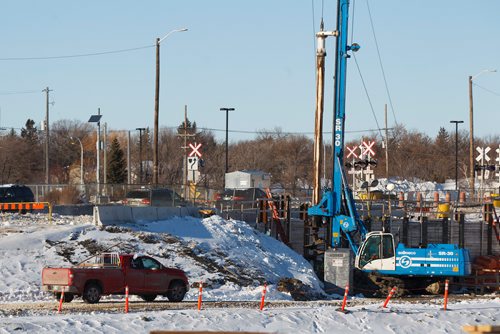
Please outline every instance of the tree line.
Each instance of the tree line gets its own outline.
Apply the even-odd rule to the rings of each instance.
[[[248,169],[265,171],[272,175],[272,183],[280,185],[292,193],[311,186],[312,175],[313,140],[305,135],[289,134],[278,129],[260,131],[254,139],[229,143],[229,171]],[[449,133],[444,127],[433,137],[416,130],[408,130],[401,124],[390,130],[387,140],[389,178],[416,179],[439,182],[455,178],[455,133]],[[202,176],[199,185],[212,189],[222,189],[224,182],[225,158],[225,142],[217,140],[211,131],[198,131],[196,123],[186,120],[175,129],[161,128],[159,135],[159,184],[171,186],[182,184],[184,158],[191,150],[184,144],[193,142],[202,143],[204,166],[199,169]],[[83,146],[83,179],[85,184],[96,183],[96,127],[80,121],[60,120],[50,126],[49,157],[50,184],[80,184],[81,151],[79,140]],[[19,133],[13,130],[2,131],[0,138],[0,183],[45,184],[45,133],[36,128],[33,120],[28,119]],[[130,132],[124,131],[108,130],[106,138],[107,169],[106,182],[110,184],[126,184],[130,175],[131,184],[150,184],[152,180],[152,162],[153,156],[152,131],[147,129],[141,132],[135,131]],[[363,141],[375,141],[375,147],[377,166],[374,171],[376,178],[386,178],[386,161],[382,138],[373,133],[345,144],[351,146],[359,145]],[[459,179],[467,178],[470,172],[469,159],[469,136],[467,131],[463,130],[458,133],[458,171]],[[495,136],[486,138],[475,138],[475,146],[490,146],[494,155],[490,154],[493,162],[496,157],[495,149],[499,148],[500,138]],[[324,144],[325,160],[321,172],[327,179],[331,178],[332,164],[332,144]],[[127,164],[127,151],[130,151],[130,171]]]

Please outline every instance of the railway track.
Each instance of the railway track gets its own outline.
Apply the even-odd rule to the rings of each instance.
[[[58,302],[54,301],[55,302],[9,303],[0,304],[0,317],[17,316],[37,316],[53,314],[57,312]],[[89,304],[85,303],[80,300],[76,300],[70,303],[64,303],[62,310],[63,314],[100,312],[105,313],[124,313],[124,301],[102,301],[97,304]],[[173,303],[165,301],[146,302],[138,301],[131,301],[129,304],[129,312],[155,311],[174,310],[197,310],[197,302],[189,301],[177,303]],[[294,308],[323,307],[340,307],[342,300],[320,300],[318,301],[269,301],[265,303],[265,309]],[[202,307],[204,309],[239,309],[243,308],[254,309],[258,310],[260,301],[204,301]],[[410,296],[412,297],[394,298],[393,302],[409,304],[420,304],[424,303],[440,305],[444,302],[442,296]],[[348,301],[348,307],[370,305],[382,304],[385,298],[355,298]],[[484,295],[480,296],[464,295],[451,295],[449,302],[469,300],[479,300],[488,301],[498,298],[498,295]]]

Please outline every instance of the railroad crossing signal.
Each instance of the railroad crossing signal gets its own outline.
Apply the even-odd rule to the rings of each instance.
[[[490,157],[488,156],[488,152],[492,149],[489,147],[484,148],[480,147],[476,147],[476,149],[479,153],[480,154],[476,157],[476,161],[480,162],[481,160],[482,164],[486,161],[486,162],[490,161]]]
[[[375,156],[375,152],[373,148],[374,147],[375,141],[363,141],[361,145],[359,146],[361,150],[360,158],[363,158],[364,156],[373,157]]]
[[[347,146],[346,147],[349,152],[347,156],[347,158],[350,158],[352,155],[353,159],[355,158],[358,158],[358,156],[355,152],[358,147],[356,146],[354,146],[351,148]]]
[[[489,179],[490,173],[490,168],[493,167],[493,171],[495,167],[496,166],[490,166],[486,163],[490,161],[490,157],[488,156],[488,152],[492,149],[489,147],[484,148],[482,147],[476,147],[476,149],[479,154],[476,158],[476,161],[480,163],[481,164],[476,166],[476,170],[482,172],[477,177],[481,180]]]
[[[202,144],[197,144],[195,141],[194,145],[191,143],[189,143],[189,146],[192,150],[190,154],[189,153],[189,157],[197,156],[197,157],[201,158],[202,156],[201,152],[198,150],[201,148]]]

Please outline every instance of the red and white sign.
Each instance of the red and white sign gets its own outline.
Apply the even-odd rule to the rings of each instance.
[[[189,146],[192,150],[190,154],[189,155],[190,157],[194,156],[198,156],[200,158],[203,156],[199,150],[201,148],[202,144],[197,144],[195,141],[194,145],[191,143],[189,143]]]
[[[351,148],[347,146],[346,147],[349,152],[347,156],[347,158],[351,157],[352,156],[354,158],[358,158],[358,156],[355,151],[359,147],[355,146],[354,146]]]
[[[375,143],[375,141],[369,141],[367,142],[363,141],[362,144],[363,147],[364,145],[363,155],[368,155],[371,157],[375,156],[375,151],[374,153],[373,147]]]

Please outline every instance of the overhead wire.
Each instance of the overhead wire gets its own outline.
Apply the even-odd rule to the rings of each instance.
[[[227,131],[232,133],[255,134],[259,134],[263,133],[272,134],[297,135],[314,135],[314,132],[286,131],[275,131],[261,130],[257,131],[243,130],[227,130]],[[360,133],[375,132],[380,130],[378,129],[366,129],[362,130],[358,130],[344,131],[347,133]],[[197,127],[197,129],[208,131],[222,132],[226,132],[227,129],[209,128],[201,127]],[[165,127],[171,129],[175,129],[179,128],[174,126],[172,127]],[[323,132],[327,134],[332,134],[332,131]]]
[[[398,124],[394,109],[393,103],[392,100],[387,81],[385,71],[383,65],[381,56],[377,39],[374,26],[371,12],[369,4],[369,0],[366,0],[367,7],[371,26],[373,36],[377,52],[379,62],[381,69],[386,90],[386,91],[391,109],[394,119],[395,123]]]
[[[500,96],[500,93],[498,93],[494,91],[481,86],[473,82],[473,85],[490,93],[497,96]]]
[[[383,137],[374,108],[363,76],[358,62],[355,53],[351,53],[354,59],[358,73],[361,79],[362,84],[373,116],[377,127],[377,129],[382,139]],[[355,0],[353,2],[352,14],[351,25],[351,42],[350,44],[352,45],[354,38],[354,33],[355,11]]]
[[[144,46],[124,49],[91,53],[79,54],[70,55],[50,56],[25,57],[14,57],[0,58],[0,61],[13,61],[36,60],[42,60],[61,59],[74,58],[94,56],[119,53],[130,52],[153,47],[156,45],[147,45],[149,46]]]
[[[28,90],[24,91],[0,91],[0,95],[12,95],[27,94],[38,93],[41,91],[37,90]]]
[[[384,138],[379,124],[376,115],[367,87],[356,57],[354,53],[353,56],[362,84],[372,112],[377,128],[378,131],[382,139],[383,138]]]

